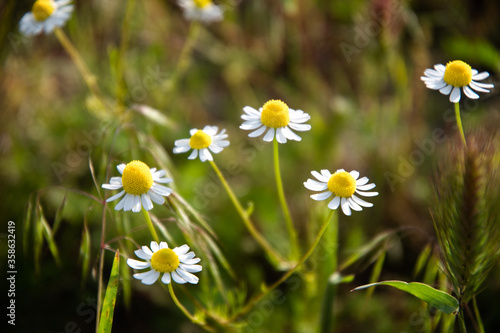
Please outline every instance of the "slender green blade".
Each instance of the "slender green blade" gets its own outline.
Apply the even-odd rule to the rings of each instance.
[[[112,328],[114,309],[116,301],[117,292],[119,284],[119,251],[117,250],[113,263],[110,278],[107,286],[102,309],[99,324],[98,333],[110,333]]]
[[[436,289],[426,284],[415,282],[408,283],[403,281],[384,281],[365,285],[356,288],[351,291],[354,291],[380,285],[388,285],[409,293],[428,303],[430,305],[438,309],[447,314],[453,314],[457,313],[459,306],[458,300],[449,294],[445,292]]]

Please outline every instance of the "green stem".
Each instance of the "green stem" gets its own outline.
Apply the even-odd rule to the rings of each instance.
[[[459,312],[458,315],[459,324],[460,332],[463,333],[467,333],[467,329],[465,324],[464,309],[465,308],[461,307]]]
[[[167,101],[170,100],[170,96],[172,96],[174,92],[173,88],[174,88],[177,82],[187,69],[189,64],[190,55],[194,47],[196,41],[198,37],[200,30],[200,24],[197,22],[192,22],[190,26],[186,41],[181,52],[177,63],[173,73],[171,75],[164,83],[163,89],[167,92]]]
[[[334,305],[337,293],[337,284],[330,283],[330,281],[328,281],[323,301],[321,317],[321,333],[329,333],[333,332],[334,324],[334,316],[333,318]],[[338,215],[336,214],[331,216],[336,218],[332,218],[333,222],[330,226],[331,234],[328,240],[332,252],[330,257],[331,267],[331,274],[335,274],[338,264]],[[331,214],[334,214],[335,211],[331,210]]]
[[[479,309],[477,305],[476,297],[475,296],[472,298],[473,302],[473,307],[474,313],[477,323],[478,332],[481,333],[485,333],[484,326],[482,322],[481,315],[480,317]]]
[[[101,309],[102,303],[103,281],[103,274],[104,258],[105,242],[106,220],[106,202],[104,202],[103,213],[102,211],[101,234],[100,250],[99,265],[98,287],[97,296],[96,328],[96,332],[98,331],[100,319]]]
[[[254,297],[238,312],[231,317],[230,321],[234,321],[238,317],[248,312],[263,298],[282,283],[288,279],[293,273],[297,271],[300,267],[310,256],[318,245],[321,238],[328,226],[335,212],[332,210],[327,217],[323,223],[313,243],[306,253],[300,259],[295,266],[286,273],[277,281],[270,286],[266,288],[258,295]]]
[[[248,215],[245,211],[232,190],[225,179],[220,170],[217,166],[214,161],[209,161],[215,172],[219,178],[222,184],[229,196],[233,204],[244,223],[250,233],[266,252],[273,261],[277,264],[285,261],[257,230],[250,219]]]
[[[207,325],[202,321],[201,321],[192,315],[180,302],[173,291],[172,282],[168,284],[168,289],[171,296],[175,304],[184,314],[187,317],[194,323],[198,324],[206,330],[212,332],[216,332],[211,327]]]
[[[159,243],[159,238],[157,234],[155,229],[148,212],[144,209],[142,209],[143,213],[147,223],[149,229],[152,236],[155,241]]]
[[[460,111],[460,107],[458,102],[456,103],[455,104],[455,113],[457,124],[458,127],[461,135],[461,137],[465,147],[467,147],[466,141],[462,124],[461,120]]]
[[[283,187],[280,170],[279,161],[279,144],[275,137],[273,144],[273,149],[274,167],[276,182],[277,189],[280,203],[284,215],[289,236],[291,244],[291,255],[294,260],[298,257],[299,249],[297,236],[290,213],[285,197]]]
[[[75,64],[92,94],[104,105],[102,95],[96,82],[97,82],[95,77],[88,68],[83,59],[78,51],[61,28],[55,28],[54,33]]]

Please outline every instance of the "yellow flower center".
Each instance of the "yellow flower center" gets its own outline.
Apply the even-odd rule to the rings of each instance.
[[[444,81],[448,84],[455,87],[460,87],[467,86],[472,80],[472,70],[470,66],[464,62],[459,60],[455,60],[448,63],[446,66],[444,77]]]
[[[201,130],[199,130],[190,138],[189,145],[194,149],[201,149],[209,147],[212,142],[212,137]]]
[[[145,193],[147,193],[153,184],[153,178],[149,167],[144,163],[140,161],[134,160],[126,165],[122,175],[122,182],[124,190],[129,194],[138,195]]]
[[[213,2],[210,0],[193,0],[194,3],[196,7],[201,8],[203,8],[207,6]]]
[[[33,4],[32,11],[34,17],[38,22],[43,21],[50,17],[53,12],[55,9],[54,3],[50,0],[38,0]]]
[[[264,104],[261,115],[261,122],[266,126],[272,128],[279,128],[284,127],[289,124],[290,120],[289,113],[289,107],[285,103],[280,100],[270,100]]]
[[[151,267],[155,270],[161,273],[171,272],[175,271],[178,267],[180,262],[178,256],[172,249],[168,248],[164,248],[159,250],[152,255],[151,262]]]
[[[336,196],[346,198],[351,197],[355,193],[356,187],[356,182],[353,176],[349,173],[344,171],[340,171],[333,174],[330,178],[327,184],[329,190]]]

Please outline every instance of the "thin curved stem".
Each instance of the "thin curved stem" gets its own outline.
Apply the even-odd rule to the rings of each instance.
[[[215,332],[215,330],[211,327],[207,325],[202,321],[201,321],[191,314],[180,302],[176,296],[173,290],[172,283],[168,283],[168,289],[171,296],[176,306],[182,311],[185,316],[189,318],[192,322],[197,324],[204,328],[206,330],[211,332]]]
[[[291,276],[295,272],[299,269],[302,264],[307,260],[314,251],[320,241],[322,236],[327,228],[335,212],[332,210],[327,217],[323,223],[313,243],[306,253],[302,256],[295,266],[286,273],[278,280],[270,286],[266,288],[258,295],[254,297],[237,313],[232,316],[230,320],[231,321],[235,320],[238,317],[250,311],[255,305],[258,302]]]
[[[147,223],[149,229],[152,236],[155,241],[159,243],[159,239],[158,234],[157,234],[155,229],[148,212],[144,209],[142,209],[143,213]]]
[[[200,30],[200,24],[197,22],[192,22],[189,29],[186,41],[182,49],[174,71],[166,81],[165,80],[162,87],[167,93],[167,100],[169,100],[172,95],[174,91],[173,89],[178,81],[182,76],[187,69],[189,64],[190,55],[194,47],[196,41],[198,37]]]
[[[281,176],[280,170],[279,159],[279,151],[278,142],[275,137],[273,144],[273,151],[274,167],[276,182],[277,189],[280,203],[284,215],[289,236],[291,244],[291,254],[293,259],[298,258],[299,249],[297,235],[285,197],[284,192]]]
[[[285,261],[277,252],[258,231],[253,224],[249,217],[247,212],[243,208],[239,201],[225,179],[220,170],[217,166],[214,161],[209,161],[212,167],[219,178],[222,184],[229,196],[233,204],[244,223],[250,233],[266,252],[271,259],[277,264]]]
[[[458,128],[463,142],[465,147],[467,147],[467,145],[465,137],[461,119],[460,112],[460,107],[458,102],[456,103],[455,104],[455,114]]]
[[[54,33],[75,64],[78,70],[82,76],[89,89],[96,98],[104,105],[104,101],[102,95],[96,82],[96,78],[91,72],[88,68],[83,59],[78,51],[61,28],[57,27],[59,28],[55,28]]]

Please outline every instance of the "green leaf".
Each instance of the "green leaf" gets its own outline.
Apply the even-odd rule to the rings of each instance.
[[[449,294],[445,292],[436,289],[426,284],[415,282],[408,283],[403,281],[384,281],[365,285],[356,288],[351,291],[354,291],[364,289],[375,286],[382,285],[388,285],[407,292],[426,302],[430,305],[438,309],[447,314],[454,314],[458,312],[459,306],[458,300]]]
[[[110,333],[112,328],[114,310],[119,282],[119,250],[117,250],[113,263],[109,281],[107,286],[100,318],[98,333]]]

